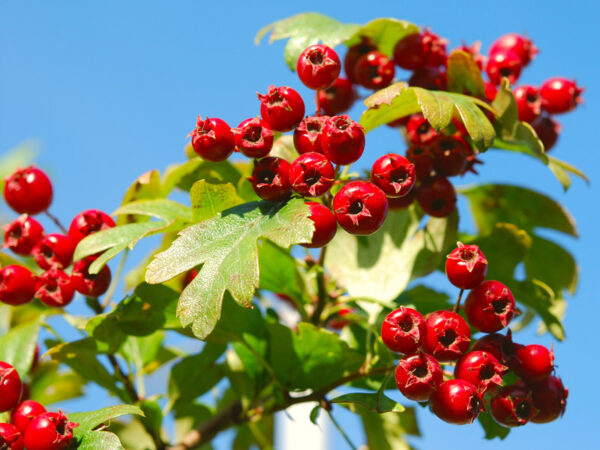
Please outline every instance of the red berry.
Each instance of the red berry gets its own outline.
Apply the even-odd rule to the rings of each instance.
[[[533,344],[529,345],[516,347],[516,354],[511,367],[518,376],[528,381],[541,381],[548,377],[554,369],[554,352],[541,345]]]
[[[491,82],[499,86],[502,78],[506,77],[512,85],[518,80],[523,66],[521,60],[517,54],[509,50],[498,50],[497,52],[491,53],[486,67],[486,71]]]
[[[314,197],[320,196],[327,192],[334,183],[335,175],[335,170],[333,166],[323,154],[314,152],[310,152],[301,155],[293,162],[289,170],[289,179],[292,187],[299,195]]]
[[[198,116],[196,128],[190,133],[192,136],[192,145],[195,152],[204,159],[209,161],[216,162],[224,161],[231,155],[235,148],[234,136],[230,127],[226,122],[218,118],[207,118],[203,120]]]
[[[545,151],[547,152],[553,148],[557,141],[561,130],[560,124],[550,117],[544,116],[540,116],[531,124],[538,137],[542,142],[544,146]]]
[[[460,425],[471,423],[475,420],[480,412],[483,408],[483,401],[475,386],[468,382],[460,379],[452,379],[446,381],[439,386],[437,390],[432,393],[430,400],[430,404],[432,412],[441,419],[449,423]]]
[[[437,67],[445,63],[446,59],[446,40],[442,39],[438,36],[426,30],[420,33],[417,33],[406,36],[395,45],[394,52],[394,60],[396,64],[402,68],[409,70],[416,70],[425,67]]]
[[[297,62],[296,69],[301,82],[310,89],[324,89],[332,85],[339,75],[341,70],[341,62],[336,52],[331,48],[322,44],[316,44],[308,47],[302,52]]]
[[[508,367],[502,365],[496,357],[490,353],[483,351],[472,351],[462,356],[458,361],[455,367],[454,373],[455,377],[469,382],[475,386],[482,394],[490,391],[493,387],[502,385],[502,375],[508,371]]]
[[[286,160],[276,157],[267,157],[259,160],[255,160],[252,175],[249,179],[253,186],[255,193],[261,198],[268,201],[275,202],[286,199],[291,193],[291,186],[289,180],[289,175],[290,165]]]
[[[531,123],[541,114],[541,108],[542,102],[538,87],[530,86],[531,85],[523,85],[518,87],[514,90],[514,94],[518,110],[519,120]]]
[[[6,423],[0,423],[0,449],[13,450],[24,450],[24,438],[22,432],[18,428],[13,425]]]
[[[71,222],[68,232],[69,236],[76,246],[83,238],[99,231],[115,227],[115,222],[108,214],[96,209],[89,209],[91,210],[86,210],[76,215]]]
[[[547,80],[543,83],[540,89],[542,107],[547,113],[554,114],[564,113],[573,110],[578,104],[582,102],[581,94],[584,89],[577,86],[575,82],[561,77],[555,77]]]
[[[506,336],[496,333],[492,333],[484,336],[475,342],[472,348],[472,351],[484,351],[491,354],[504,365],[509,365],[515,356],[516,352],[515,346],[512,341],[510,334]]]
[[[109,267],[105,265],[98,274],[89,274],[89,267],[97,257],[92,255],[85,258],[75,263],[72,270],[71,279],[74,289],[87,297],[97,298],[104,294],[107,291],[111,281],[111,272]]]
[[[381,334],[384,344],[392,351],[408,355],[413,354],[422,346],[426,331],[426,327],[425,320],[419,312],[411,308],[402,306],[387,315],[383,322]]]
[[[25,433],[25,443],[27,450],[61,450],[67,448],[73,439],[73,429],[79,425],[69,421],[67,417],[60,411],[58,413],[54,412],[47,412],[40,415],[33,420],[29,425]]]
[[[341,330],[345,327],[350,324],[350,321],[343,319],[343,317],[354,312],[350,309],[346,308],[343,308],[338,311],[336,316],[328,320],[327,325],[330,329],[337,330]]]
[[[352,120],[346,115],[340,115],[329,118],[325,124],[322,135],[322,141],[321,141],[323,152],[330,161],[335,164],[345,165],[350,164],[358,160],[361,156],[364,150],[365,144],[365,137],[363,128],[357,123]]]
[[[437,175],[445,177],[457,176],[463,172],[466,166],[467,159],[466,150],[464,146],[460,140],[453,136],[448,136],[442,135],[430,143],[434,160],[434,169]]]
[[[330,209],[320,203],[312,202],[305,202],[309,206],[310,214],[310,219],[313,221],[315,228],[310,244],[302,244],[302,246],[309,248],[316,248],[323,247],[331,241],[337,232],[337,223],[333,214]]]
[[[389,210],[402,210],[408,208],[414,201],[416,197],[417,193],[417,188],[415,187],[407,193],[404,197],[398,197],[396,198],[392,197],[388,197],[388,204]]]
[[[434,217],[444,217],[448,216],[454,212],[456,205],[456,193],[451,183],[446,178],[440,177],[434,177],[424,182],[419,188],[417,195],[417,200],[424,212]]]
[[[497,94],[498,90],[498,88],[496,84],[487,81],[483,84],[485,85],[485,97],[490,104],[495,98]]]
[[[395,71],[394,64],[390,58],[378,51],[374,50],[362,56],[358,61],[355,68],[354,78],[356,82],[366,88],[376,90],[386,87],[390,84],[394,77]]]
[[[455,286],[461,289],[472,289],[481,283],[485,278],[487,271],[488,263],[482,251],[475,245],[465,245],[458,241],[457,246],[447,257],[445,266],[446,274],[450,282]]]
[[[464,319],[459,315],[450,311],[437,311],[426,316],[426,323],[427,327],[424,344],[425,350],[440,361],[453,361],[457,359],[468,350],[470,339],[470,328]]]
[[[415,165],[417,179],[423,180],[429,177],[434,167],[434,159],[432,151],[429,147],[419,144],[415,144],[408,149],[405,157]]]
[[[74,287],[69,276],[64,272],[56,268],[52,268],[43,273],[37,280],[36,287],[35,297],[48,306],[53,307],[62,307],[66,306],[72,301],[74,294]]]
[[[402,197],[412,190],[416,181],[416,173],[415,166],[407,159],[392,152],[382,156],[376,160],[372,167],[371,176],[371,181],[381,189],[382,189],[387,196],[392,197]]]
[[[267,122],[256,117],[245,120],[239,124],[237,128],[233,130],[235,144],[238,150],[247,157],[254,158],[261,158],[267,156],[272,149],[274,137],[274,133]]]
[[[18,169],[5,179],[4,196],[7,203],[12,209],[21,214],[25,213],[33,215],[43,212],[50,206],[53,196],[53,190],[51,182],[45,173],[37,168],[31,166],[24,169]]]
[[[489,54],[492,54],[502,50],[512,51],[518,55],[521,61],[523,66],[527,66],[537,53],[537,49],[531,40],[524,36],[514,33],[509,33],[498,38],[491,46],[489,50]]]
[[[198,268],[194,268],[187,271],[183,280],[182,285],[182,289],[184,289],[194,280],[198,273]]]
[[[425,353],[419,353],[400,360],[395,372],[395,378],[397,386],[400,391],[406,398],[416,401],[427,401],[442,382],[443,378],[443,373],[440,365],[434,357]]]
[[[13,306],[25,304],[32,300],[36,289],[36,278],[31,271],[24,267],[16,265],[8,265],[0,270],[0,301]]]
[[[423,144],[427,144],[433,141],[439,135],[430,124],[423,116],[422,114],[414,114],[409,119],[406,125],[406,134],[408,139],[411,143],[416,145]]]
[[[9,224],[3,226],[4,232],[4,242],[3,247],[8,248],[17,254],[25,256],[30,254],[35,245],[41,240],[44,235],[44,230],[40,223],[33,218],[24,214],[20,216],[15,220]]]
[[[383,223],[387,215],[388,206],[387,199],[383,191],[373,184],[365,181],[355,181],[347,184],[338,191],[333,200],[333,208],[337,222],[349,233],[357,235],[368,235],[373,233],[379,229]]]
[[[528,390],[522,386],[518,385],[512,385],[501,388],[492,399],[490,404],[491,414],[496,421],[501,425],[508,427],[515,427],[524,425],[530,421],[537,411],[534,406],[532,397]]]
[[[32,251],[32,255],[39,267],[45,270],[52,268],[64,269],[72,264],[75,245],[69,236],[58,234],[49,234],[39,241]]]
[[[0,361],[0,412],[4,412],[13,409],[20,399],[22,391],[22,383],[18,373],[14,367],[6,362]]]
[[[419,87],[430,90],[447,90],[447,76],[445,72],[437,68],[431,67],[419,69],[412,74],[408,81],[409,85],[415,87]]]
[[[464,310],[468,320],[471,325],[480,331],[489,333],[501,330],[506,327],[512,319],[516,309],[514,297],[510,290],[503,284],[497,281],[490,280],[483,282],[471,290],[464,304]]]
[[[11,423],[15,425],[20,431],[24,433],[31,421],[41,414],[45,413],[46,409],[38,402],[30,400],[26,400],[18,404],[13,410],[11,414]]]
[[[296,91],[289,87],[280,87],[270,86],[266,95],[258,94],[258,97],[261,103],[261,116],[271,127],[274,130],[282,132],[290,131],[304,118],[305,106],[301,97]]]
[[[378,49],[363,38],[362,42],[353,46],[349,48],[345,56],[344,61],[344,69],[346,74],[348,78],[351,82],[356,83],[355,75],[355,70],[356,64],[361,57],[369,52]]]
[[[323,153],[322,146],[322,134],[325,124],[329,118],[328,116],[308,116],[301,121],[294,131],[293,137],[295,149],[301,154],[312,152]]]
[[[530,420],[535,423],[547,423],[555,420],[564,414],[566,407],[566,400],[568,396],[568,389],[565,389],[560,378],[554,376],[550,376],[542,381],[531,384],[532,396],[534,406],[537,410],[536,415]]]
[[[324,90],[320,90],[317,94],[319,104],[326,115],[334,115],[342,113],[350,109],[354,102],[356,95],[352,84],[350,80],[345,78],[338,78],[331,86]]]

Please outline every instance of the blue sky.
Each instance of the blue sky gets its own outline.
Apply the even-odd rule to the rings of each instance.
[[[258,113],[257,91],[265,92],[269,84],[287,84],[299,90],[309,102],[309,93],[283,63],[281,44],[254,46],[253,37],[258,29],[269,22],[303,11],[318,11],[346,22],[365,22],[373,18],[391,16],[428,26],[451,41],[451,46],[480,39],[484,48],[505,31],[528,32],[542,51],[522,76],[522,82],[537,84],[554,74],[574,78],[586,88],[584,105],[575,112],[559,118],[564,130],[553,154],[584,169],[593,181],[590,186],[576,179],[566,195],[546,167],[525,157],[489,151],[479,177],[465,177],[464,182],[507,182],[536,188],[565,203],[578,222],[579,241],[552,234],[575,254],[581,266],[581,286],[570,304],[566,321],[567,341],[555,345],[560,374],[570,388],[569,405],[565,418],[548,426],[529,426],[512,432],[507,441],[483,443],[480,427],[454,427],[443,424],[424,411],[419,411],[424,438],[413,441],[418,448],[464,448],[471,445],[494,449],[510,445],[512,449],[572,447],[575,438],[578,448],[593,448],[600,396],[596,379],[598,368],[596,344],[598,284],[598,203],[599,157],[594,132],[600,111],[599,66],[595,48],[600,38],[597,25],[598,9],[593,2],[567,3],[555,1],[453,2],[382,1],[376,2],[341,2],[144,2],[0,2],[0,153],[31,137],[37,139],[43,149],[37,161],[52,174],[55,186],[53,212],[67,222],[77,212],[92,207],[113,211],[131,180],[143,172],[183,160],[182,148],[198,114],[222,117],[232,126]],[[404,150],[400,140],[392,131],[382,129],[368,135],[365,165],[383,152]],[[350,434],[357,444],[362,442],[362,434],[355,426]],[[545,335],[539,341],[549,345],[552,340]],[[360,112],[358,105],[351,114],[357,119]],[[520,339],[534,340],[532,332]],[[92,389],[96,401],[102,398]],[[467,228],[469,217],[462,217]]]

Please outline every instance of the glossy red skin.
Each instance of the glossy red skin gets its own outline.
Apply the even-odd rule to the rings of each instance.
[[[409,119],[406,125],[406,134],[408,139],[412,144],[419,145],[428,144],[438,137],[439,135],[424,117],[420,114],[414,114]]]
[[[301,154],[312,152],[323,153],[321,140],[324,126],[329,118],[328,116],[306,116],[299,124],[294,131],[293,137],[295,149]]]
[[[72,301],[74,294],[74,287],[69,276],[60,269],[53,268],[48,270],[37,278],[35,297],[48,306],[53,307],[62,307],[66,306]]]
[[[492,54],[502,50],[508,50],[518,54],[523,66],[526,66],[534,58],[538,51],[532,41],[526,37],[515,33],[510,33],[502,36],[493,42],[489,50],[489,54]]]
[[[73,258],[73,254],[75,250],[75,245],[69,236],[58,234],[48,234],[42,239],[37,244],[32,251],[32,255],[39,267],[45,270],[52,268],[56,268],[63,269],[71,265]]]
[[[403,126],[407,126],[406,125],[411,116],[404,116],[387,123],[386,125],[391,128],[395,128]]]
[[[357,84],[369,89],[378,90],[388,86],[393,80],[395,73],[395,69],[393,61],[388,57],[377,50],[373,50],[360,58],[357,63],[355,69],[354,78]]]
[[[512,385],[501,388],[492,399],[490,403],[490,412],[495,421],[501,425],[507,427],[515,427],[527,424],[537,412],[534,406],[532,397],[529,391],[521,385]]]
[[[76,246],[83,238],[99,231],[115,227],[115,222],[108,214],[96,209],[89,209],[91,210],[86,210],[76,215],[71,222],[68,232],[69,236]]]
[[[18,428],[11,424],[5,423],[0,423],[0,448],[10,450],[24,450],[24,438],[22,432]]]
[[[345,112],[351,108],[356,98],[356,93],[351,81],[346,78],[338,78],[328,89],[321,90],[317,93],[319,104],[323,112],[328,115],[336,115]]]
[[[344,70],[348,79],[352,82],[356,84],[356,80],[354,76],[356,64],[361,57],[369,52],[378,49],[364,38],[360,44],[357,44],[349,48],[345,56],[344,61]]]
[[[11,423],[15,425],[20,431],[24,433],[31,421],[41,414],[45,413],[46,409],[38,402],[31,400],[27,400],[20,403],[12,410],[11,417]]]
[[[532,123],[532,127],[543,144],[546,152],[550,151],[555,145],[558,139],[561,129],[560,124],[551,117],[541,116]]]
[[[371,174],[371,181],[376,185],[389,197],[402,197],[406,195],[413,189],[416,182],[416,172],[415,165],[401,155],[391,153],[382,156],[376,160],[372,167]]]
[[[33,298],[36,288],[36,278],[30,270],[24,267],[16,265],[8,265],[0,270],[0,301],[6,304],[15,306],[24,304],[30,302]]]
[[[502,365],[499,361],[493,354],[483,351],[470,351],[462,356],[458,361],[455,367],[454,374],[456,378],[462,379],[471,383],[483,394],[502,384],[502,375],[508,371],[508,367]]]
[[[48,177],[44,172],[37,168],[31,166],[24,169],[18,169],[12,174],[5,179],[4,196],[7,203],[13,210],[21,214],[25,213],[33,215],[43,212],[50,206],[53,196],[53,190],[51,182]]]
[[[335,178],[335,170],[332,164],[323,154],[315,152],[310,152],[300,155],[292,164],[289,171],[289,178],[292,188],[299,194],[304,196],[317,197],[326,193],[333,185]]]
[[[346,115],[338,115],[328,119],[323,129],[321,141],[323,152],[332,163],[342,165],[347,165],[356,161],[362,156],[365,145],[365,140],[364,129]]]
[[[446,59],[446,41],[440,38],[436,35],[426,30],[420,33],[417,33],[406,36],[395,45],[394,52],[394,62],[399,66],[408,70],[415,70],[427,67],[437,67],[445,63]]]
[[[484,336],[476,341],[470,351],[484,351],[491,354],[504,365],[509,365],[515,356],[516,352],[515,346],[513,343],[510,335],[506,336],[496,333],[492,333]]]
[[[533,344],[529,345],[516,347],[516,354],[511,367],[518,376],[527,381],[541,381],[547,378],[554,370],[554,352],[541,345]]]
[[[388,205],[387,198],[384,192],[372,183],[363,181],[355,181],[347,184],[338,191],[333,200],[333,209],[337,221],[348,233],[356,235],[368,235],[373,233],[379,229],[387,217]]]
[[[498,90],[498,88],[496,84],[487,81],[483,84],[485,84],[485,99],[489,102],[491,103],[495,98],[497,94]]]
[[[255,160],[254,167],[252,174],[249,178],[257,195],[264,200],[275,202],[288,198],[291,193],[291,187],[289,177],[290,164],[286,160],[276,157],[267,157],[259,160]]]
[[[185,289],[195,278],[198,274],[198,268],[194,268],[187,271],[183,280],[182,285],[182,289]]]
[[[16,369],[11,365],[0,360],[0,412],[8,411],[14,408],[19,401],[22,391],[22,382]]]
[[[538,88],[530,85],[522,85],[516,88],[515,88],[513,93],[517,104],[519,120],[531,123],[541,114],[542,100]]]
[[[430,143],[434,160],[434,169],[437,175],[445,177],[457,176],[463,173],[465,169],[467,161],[466,149],[460,140],[453,136],[449,136],[441,135]]]
[[[486,72],[491,82],[497,85],[499,85],[503,77],[509,78],[508,79],[511,84],[515,84],[520,75],[523,66],[521,60],[517,54],[509,50],[499,50],[496,52],[490,54],[488,62],[486,66]]]
[[[241,153],[250,158],[261,158],[267,156],[272,149],[274,138],[274,133],[267,122],[256,117],[247,119],[240,123],[236,129],[232,130],[234,134],[234,139],[236,147]]]
[[[416,70],[411,76],[408,81],[409,86],[418,87],[430,90],[447,90],[447,73],[435,67],[429,67]]]
[[[312,202],[305,202],[309,206],[310,214],[309,218],[313,221],[315,228],[312,238],[311,243],[307,244],[302,244],[303,247],[310,248],[319,248],[324,246],[332,240],[337,231],[337,223],[334,215],[330,209],[320,203]]]
[[[418,180],[423,180],[429,177],[433,170],[434,166],[434,158],[433,153],[430,147],[419,144],[409,147],[406,153],[406,158],[415,165],[416,176]]]
[[[456,207],[456,194],[452,184],[446,178],[440,177],[434,177],[424,182],[419,188],[417,195],[417,200],[424,212],[434,217],[446,217],[453,213]]]
[[[452,379],[446,381],[440,385],[436,391],[432,393],[430,400],[430,406],[433,413],[441,419],[452,424],[460,425],[472,423],[477,417],[479,413],[483,408],[483,401],[475,386],[468,382],[460,379]]]
[[[534,405],[537,410],[536,414],[531,420],[531,422],[538,423],[547,423],[556,420],[564,414],[566,407],[566,402],[568,395],[568,389],[565,389],[560,378],[550,375],[547,379],[540,382],[530,384],[529,387],[532,392],[532,397]]]
[[[338,54],[331,48],[322,44],[316,44],[308,47],[302,52],[297,62],[296,71],[302,83],[309,88],[315,90],[328,88],[339,76],[341,69],[341,64]]]
[[[346,308],[342,308],[337,312],[337,316],[332,318],[328,320],[327,325],[328,328],[339,331],[345,327],[350,324],[350,321],[342,319],[342,317],[349,314],[353,312],[351,309]]]
[[[551,114],[557,114],[569,112],[575,108],[582,100],[580,96],[584,89],[577,86],[575,82],[561,77],[554,77],[545,81],[540,88],[540,92],[542,108],[547,112]]]
[[[69,421],[63,413],[59,411],[58,413],[54,412],[47,412],[40,415],[33,420],[29,425],[25,433],[25,444],[28,450],[59,450],[66,449],[70,444],[73,438],[73,429],[79,425]]]
[[[410,355],[416,353],[422,345],[427,330],[424,318],[419,312],[411,308],[402,306],[387,315],[382,324],[381,336],[384,343],[389,349],[395,352]]]
[[[513,318],[516,308],[514,297],[510,290],[503,284],[497,281],[491,280],[483,282],[471,290],[464,304],[464,310],[468,320],[471,325],[480,331],[490,333],[498,331],[506,327]]]
[[[15,253],[24,256],[30,255],[31,251],[44,236],[44,230],[42,226],[38,221],[31,217],[26,215],[22,215],[9,224],[3,226],[4,232],[4,241],[3,248],[8,248]]]
[[[75,290],[87,297],[97,298],[104,294],[108,289],[111,281],[111,272],[109,267],[105,265],[98,274],[91,275],[89,272],[89,267],[97,257],[95,256],[89,256],[79,261],[75,262],[71,275],[71,280]]]
[[[414,203],[418,190],[415,186],[408,194],[403,197],[398,197],[396,198],[392,197],[388,197],[388,204],[389,210],[395,211],[402,210],[407,208]]]
[[[293,89],[289,87],[280,87],[270,86],[266,95],[258,94],[261,105],[260,109],[262,118],[268,123],[273,130],[283,132],[292,130],[303,119],[305,112],[305,105],[300,95]]]
[[[233,152],[235,148],[235,142],[233,133],[229,125],[221,119],[217,118],[207,118],[203,121],[199,115],[197,122],[196,128],[191,132],[193,149],[199,156],[206,160],[214,162],[218,162],[226,160]]]
[[[441,362],[455,361],[468,350],[471,334],[469,326],[461,316],[451,311],[437,311],[426,316],[426,324],[427,328],[425,336],[424,345],[425,351],[433,356]]]
[[[400,360],[396,369],[395,374],[396,385],[400,391],[406,398],[416,401],[427,401],[433,393],[443,381],[443,373],[440,365],[434,357],[425,353],[419,353]]]
[[[461,289],[472,289],[484,281],[487,272],[488,264],[487,259],[477,245],[465,245],[458,241],[457,246],[446,258],[445,268],[448,279],[453,285]]]

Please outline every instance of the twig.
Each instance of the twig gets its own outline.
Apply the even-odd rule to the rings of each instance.
[[[68,233],[67,229],[62,225],[57,217],[53,215],[47,210],[44,211],[44,212],[46,216],[54,222],[57,227],[61,230],[63,234],[67,235]]]
[[[464,292],[464,289],[461,289],[457,299],[457,301],[453,309],[453,312],[458,313],[460,309],[461,300]]]
[[[318,293],[317,304],[313,312],[312,319],[312,323],[316,325],[320,324],[321,315],[325,307],[327,300],[328,295],[325,280],[325,274],[324,263],[327,247],[328,246],[324,246],[321,250],[319,257],[317,261],[318,268],[317,279],[317,285]]]

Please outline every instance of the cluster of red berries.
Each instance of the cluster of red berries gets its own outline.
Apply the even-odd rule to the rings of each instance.
[[[44,272],[38,276],[25,267],[18,265],[7,265],[0,270],[0,301],[10,305],[22,305],[36,298],[51,307],[64,307],[72,301],[75,291],[89,297],[98,297],[105,293],[111,281],[111,270],[106,266],[97,274],[93,275],[87,270],[97,256],[93,255],[73,263],[73,254],[78,243],[85,237],[98,231],[115,226],[114,222],[110,216],[98,210],[86,210],[75,216],[67,232],[46,234],[41,224],[31,216],[47,211],[52,201],[53,195],[52,185],[47,175],[38,168],[29,167],[22,169],[18,169],[6,178],[4,193],[5,200],[12,209],[21,215],[11,223],[4,226],[4,246],[20,256],[32,256],[36,263]],[[64,271],[72,265],[71,276]]]
[[[447,256],[446,273],[450,282],[462,290],[470,290],[463,309],[466,320],[458,312],[460,301],[454,311],[440,310],[424,316],[414,309],[403,306],[391,312],[384,320],[381,333],[384,344],[393,351],[405,355],[400,359],[395,375],[398,388],[407,399],[421,402],[429,401],[432,412],[443,420],[455,424],[471,423],[486,408],[498,424],[508,427],[522,426],[528,422],[543,423],[555,420],[565,412],[567,392],[560,379],[554,375],[554,352],[538,344],[523,345],[512,342],[510,329],[506,336],[496,333],[507,326],[517,311],[511,291],[499,281],[485,280],[488,263],[478,246],[458,243],[458,247]],[[471,327],[478,331],[489,333],[471,344]],[[453,374],[443,369],[441,365],[454,366]]]
[[[43,405],[35,401],[26,400],[25,386],[15,368],[6,362],[0,361],[0,412],[11,411],[10,423],[0,423],[0,449],[15,450],[60,450],[67,448],[73,439],[73,429],[79,425],[69,421],[63,412],[48,412]]]

